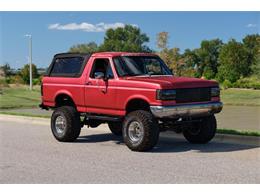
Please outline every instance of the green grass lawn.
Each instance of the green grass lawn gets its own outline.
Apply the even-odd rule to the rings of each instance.
[[[8,87],[0,88],[0,109],[20,108],[28,108],[37,107],[40,102],[40,87],[38,86],[34,86],[34,90],[30,91],[28,86],[10,86],[12,87]]]
[[[223,101],[225,105],[237,105],[256,106],[260,106],[260,90],[246,89],[232,89],[234,88],[230,89],[221,90],[221,97],[222,103]]]

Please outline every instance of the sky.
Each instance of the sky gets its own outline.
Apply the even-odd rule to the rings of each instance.
[[[39,67],[48,67],[55,53],[67,52],[72,45],[94,41],[99,44],[103,42],[106,29],[120,27],[129,24],[139,27],[141,31],[149,36],[150,40],[147,44],[151,49],[158,50],[156,43],[156,34],[163,31],[169,32],[170,37],[168,47],[179,47],[182,53],[187,48],[193,49],[200,47],[201,40],[219,38],[225,42],[234,37],[238,41],[242,40],[245,35],[260,33],[260,12],[0,12],[0,64],[9,63],[12,68],[21,68],[24,64],[28,63],[28,38],[24,34],[31,34],[33,38],[33,62]]]

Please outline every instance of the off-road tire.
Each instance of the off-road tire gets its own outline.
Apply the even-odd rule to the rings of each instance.
[[[81,129],[80,120],[80,115],[76,110],[74,107],[70,106],[61,106],[63,107],[59,107],[56,109],[54,111],[51,118],[51,126],[52,132],[54,136],[58,141],[65,142],[71,142],[75,141],[78,137],[80,133]],[[62,116],[65,119],[66,123],[64,133],[61,134],[57,133],[57,130],[55,126],[55,123],[58,116]]]
[[[214,115],[212,115],[210,116],[201,118],[201,122],[197,122],[192,125],[191,128],[188,128],[183,131],[183,134],[187,141],[188,141],[191,143],[199,144],[203,144],[207,143],[215,136],[217,125],[216,120]]]
[[[124,122],[123,123],[123,138],[126,145],[133,151],[146,151],[150,150],[157,144],[159,136],[159,130],[158,123],[150,112],[141,110],[137,110],[137,111],[130,112],[125,118]],[[142,127],[143,129],[143,135],[141,140],[137,143],[135,143],[130,139],[129,134],[129,125],[136,120]]]
[[[122,130],[123,126],[122,128],[122,122],[109,122],[108,125],[110,130],[113,134],[117,136],[121,136],[122,134]]]

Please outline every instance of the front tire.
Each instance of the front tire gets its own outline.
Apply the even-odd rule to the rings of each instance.
[[[157,144],[159,136],[159,129],[157,121],[155,120],[153,116],[150,112],[141,110],[137,110],[132,112],[127,115],[124,121],[123,126],[123,138],[125,143],[128,147],[129,148],[134,151],[147,151],[151,149]]]
[[[207,143],[215,136],[217,125],[216,120],[214,115],[210,115],[212,116],[202,118],[200,122],[193,123],[191,127],[184,130],[183,133],[183,134],[187,141],[191,142],[189,143],[203,144]]]
[[[65,142],[71,142],[75,141],[78,137],[80,133],[81,129],[80,120],[80,116],[79,114],[74,107],[70,106],[61,106],[63,107],[58,107],[53,113],[51,119],[51,129],[54,136],[58,141]]]

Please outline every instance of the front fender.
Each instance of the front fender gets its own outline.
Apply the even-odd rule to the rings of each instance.
[[[126,108],[127,104],[132,100],[136,99],[140,99],[146,101],[149,105],[150,103],[148,102],[150,102],[149,98],[146,97],[146,96],[139,94],[135,94],[130,96],[129,96],[126,101],[124,105],[124,108]]]

